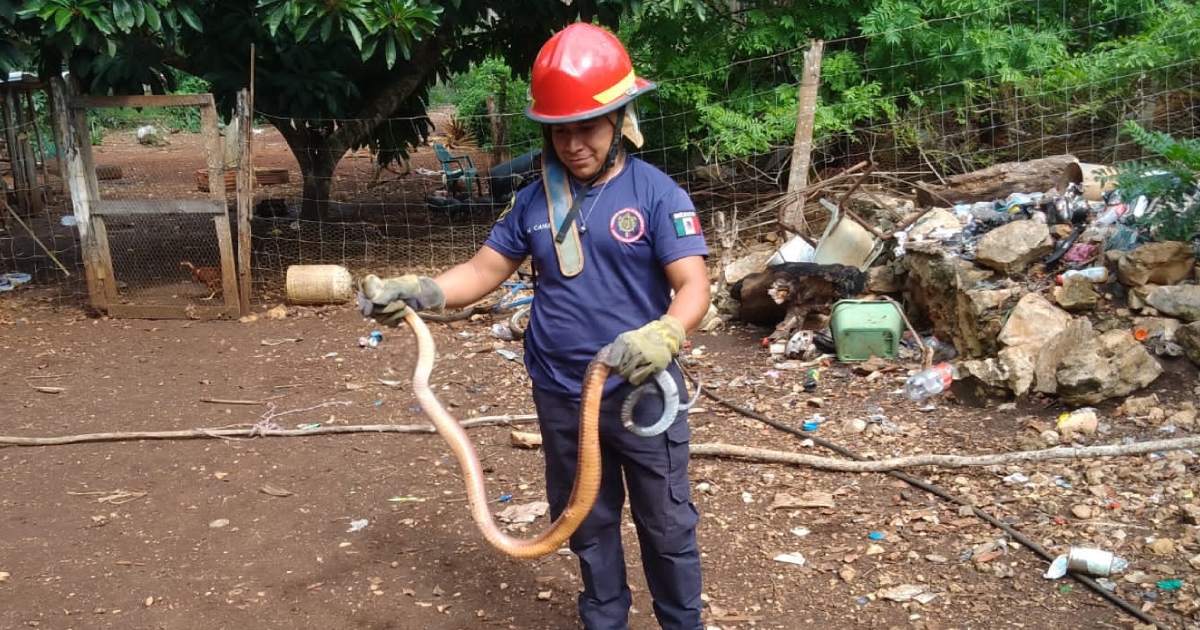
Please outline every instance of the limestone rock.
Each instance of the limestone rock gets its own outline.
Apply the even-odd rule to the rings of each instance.
[[[1056,370],[1057,392],[1065,403],[1072,404],[1094,404],[1106,399],[1127,395],[1153,382],[1162,372],[1162,367],[1128,331],[1113,330],[1095,337],[1067,353]]]
[[[1079,312],[1093,309],[1099,301],[1099,295],[1095,290],[1091,281],[1083,277],[1077,276],[1072,276],[1064,279],[1063,286],[1054,288],[1054,299],[1063,308],[1071,312]]]
[[[1176,341],[1183,349],[1186,356],[1194,363],[1200,366],[1200,321],[1180,327],[1176,332],[1175,337]]]
[[[999,335],[999,341],[1009,347],[1031,344],[1044,344],[1058,334],[1071,322],[1072,318],[1069,314],[1055,306],[1039,294],[1031,293],[1021,298],[1013,310]]]
[[[906,287],[913,308],[932,323],[934,334],[940,339],[951,340],[964,358],[994,356],[999,349],[997,339],[1005,314],[1024,292],[1021,287],[983,289],[977,288],[983,281],[991,278],[992,274],[956,257],[933,253],[912,250],[900,260],[908,271]]]
[[[999,352],[997,359],[1002,369],[1007,386],[1018,396],[1024,396],[1031,388],[1035,378],[1036,360],[1040,345],[1035,343],[1005,348]]]
[[[1057,392],[1057,384],[1056,373],[1058,366],[1067,353],[1080,346],[1095,335],[1093,328],[1089,320],[1085,318],[1079,318],[1070,322],[1063,330],[1041,346],[1037,356],[1035,371],[1035,391],[1048,394],[1053,394]]]
[[[1130,286],[1138,286],[1150,283],[1162,285],[1173,285],[1188,278],[1196,262],[1192,246],[1188,243],[1173,241],[1147,243],[1129,252],[1121,258],[1118,264],[1118,278],[1124,284]]]
[[[903,288],[902,273],[897,272],[896,268],[891,264],[871,268],[868,270],[866,287],[868,292],[873,293],[899,293]]]
[[[1049,253],[1053,248],[1053,242],[1050,236],[1048,227],[1044,224],[1029,220],[1020,220],[1006,224],[984,235],[979,241],[976,258],[979,263],[996,270],[1008,274],[1020,273],[1034,261]]]
[[[1150,410],[1158,407],[1160,401],[1155,393],[1145,396],[1128,398],[1117,408],[1116,414],[1134,417],[1146,416]]]
[[[761,249],[749,253],[727,264],[724,269],[727,284],[733,284],[751,274],[765,269],[767,261],[774,252],[769,249]]]
[[[1200,321],[1200,285],[1177,285],[1157,287],[1148,294],[1146,299],[1147,303],[1161,313],[1190,322]]]
[[[963,227],[957,217],[950,211],[940,208],[934,208],[918,220],[914,224],[908,231],[908,240],[913,241],[919,241],[943,234],[955,234],[962,231]]]

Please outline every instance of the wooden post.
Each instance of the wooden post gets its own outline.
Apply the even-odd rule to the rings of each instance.
[[[488,95],[486,99],[486,106],[492,133],[492,166],[505,162],[510,158],[508,143],[507,123],[503,115],[503,103],[498,107],[494,96]]]
[[[26,92],[29,109],[25,110],[20,94],[13,92],[14,109],[16,116],[15,120],[18,128],[17,136],[20,149],[23,155],[22,165],[25,170],[25,177],[31,211],[37,212],[42,210],[44,206],[43,194],[37,173],[37,162],[33,147],[33,142],[36,137],[36,115],[33,109],[31,100]]]
[[[214,102],[211,95],[206,95],[207,103],[200,106],[201,124],[201,133],[205,149],[207,166],[209,174],[209,193],[211,199],[224,205],[226,201],[226,194],[224,176],[224,164],[222,146],[218,128],[217,115]]]
[[[26,181],[28,172],[25,165],[26,154],[21,145],[20,124],[16,111],[19,107],[19,101],[15,97],[13,89],[7,87],[3,92],[3,123],[8,150],[13,181],[13,187],[18,208],[28,214],[32,209],[32,184]]]
[[[50,78],[50,83],[56,128],[60,134],[56,140],[64,165],[62,176],[67,183],[81,246],[89,297],[94,308],[106,311],[107,301],[105,297],[104,280],[99,270],[102,266],[99,253],[91,226],[91,204],[99,198],[91,161],[90,137],[87,132],[86,111],[71,108],[73,92],[60,76]]]
[[[35,145],[37,148],[36,154],[41,157],[41,166],[42,184],[39,188],[39,199],[49,191],[49,181],[50,181],[45,147],[43,140],[42,135],[37,123],[37,114],[31,91],[26,92],[26,98],[28,115],[33,129],[33,137]]]
[[[252,137],[252,119],[248,107],[248,91],[244,89],[237,93],[237,107],[235,115],[239,122],[238,155],[236,177],[236,193],[238,220],[237,275],[240,286],[239,297],[240,314],[244,316],[250,313],[250,296],[252,283],[251,268],[251,220],[253,193],[251,181],[253,166],[250,156],[250,144]]]
[[[804,56],[804,66],[798,94],[797,124],[792,153],[787,192],[789,202],[782,207],[779,219],[783,225],[795,227],[802,230],[807,230],[807,225],[804,215],[805,198],[802,192],[807,186],[807,179],[811,161],[812,139],[817,99],[820,81],[820,71],[824,41],[819,39],[810,41],[810,47]]]

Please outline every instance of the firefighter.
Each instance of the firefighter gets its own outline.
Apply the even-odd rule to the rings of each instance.
[[[666,369],[685,393],[681,376],[673,358],[707,311],[710,298],[705,262],[708,251],[694,206],[686,192],[663,172],[625,151],[626,141],[638,147],[643,143],[633,99],[656,87],[635,73],[625,48],[613,34],[597,26],[577,22],[546,41],[533,64],[527,116],[543,126],[542,182],[521,189],[473,258],[432,278],[410,275],[385,280],[370,275],[362,282],[366,314],[394,318],[398,301],[422,311],[470,305],[493,291],[529,257],[538,282],[524,343],[526,363],[543,441],[547,492],[552,517],[558,518],[569,497],[576,470],[580,395],[585,367],[601,347],[613,343],[612,364],[617,375],[607,382],[601,410],[602,488],[592,512],[570,540],[570,548],[579,558],[583,586],[577,608],[584,627],[591,629],[626,629],[631,602],[621,532],[622,511],[627,490],[654,612],[663,628],[695,630],[701,625],[701,564],[695,535],[699,514],[690,500],[686,409],[663,434],[643,438],[624,429],[619,418],[621,404],[632,388]],[[638,423],[650,424],[662,407],[645,401],[637,408]]]

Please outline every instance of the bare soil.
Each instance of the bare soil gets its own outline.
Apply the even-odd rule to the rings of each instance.
[[[531,562],[510,560],[487,547],[470,521],[458,468],[437,435],[365,435],[102,443],[0,450],[0,628],[576,628],[574,598],[579,584],[573,557],[563,554]],[[724,460],[693,460],[692,477],[701,524],[707,623],[718,628],[872,627],[969,628],[1132,627],[1132,619],[1075,583],[1042,579],[1047,564],[1024,549],[995,541],[1004,535],[958,509],[879,474],[842,474]],[[348,307],[292,310],[285,320],[247,323],[91,319],[72,309],[49,310],[36,289],[0,298],[0,353],[5,361],[0,434],[30,436],[245,425],[280,412],[309,409],[274,417],[280,426],[423,422],[409,388],[379,382],[409,378],[416,346],[406,329],[389,329],[379,349],[361,349],[355,340],[372,329]],[[1007,520],[1056,552],[1073,544],[1101,546],[1130,559],[1135,582],[1116,575],[1116,590],[1169,627],[1196,627],[1197,527],[1182,520],[1181,506],[1196,503],[1196,458],[1178,455],[919,473]],[[923,452],[975,453],[1031,447],[1062,408],[1023,403],[1014,409],[972,409],[944,399],[926,413],[896,393],[903,370],[869,377],[837,364],[824,368],[818,391],[803,392],[799,371],[776,370],[757,340],[763,331],[740,328],[692,340],[692,367],[715,392],[796,426],[816,412],[827,418],[817,434],[874,456]],[[529,412],[532,407],[524,369],[493,352],[495,344],[520,352],[519,344],[491,339],[486,321],[433,326],[441,353],[434,378],[436,391],[459,417]],[[472,430],[487,472],[489,492],[524,503],[543,498],[541,455],[508,446],[508,427]],[[800,441],[704,401],[692,419],[695,440],[814,451]],[[1121,419],[1110,406],[1100,409],[1106,432],[1096,442],[1163,437],[1165,421]],[[1166,409],[1195,397],[1196,369],[1174,362],[1154,388]],[[655,628],[630,522],[626,554],[635,594],[631,628]],[[864,415],[880,405],[898,433],[844,433],[840,422]],[[770,509],[776,494],[832,494],[832,508]],[[937,595],[927,603],[886,601],[876,593],[907,583]],[[772,560],[789,551],[805,555],[804,567]],[[255,405],[205,404],[204,398],[267,401]],[[1156,580],[1182,578],[1181,591],[1158,590]],[[1001,478],[1020,470],[1029,484],[1006,484]],[[1093,515],[1079,519],[1071,509],[1089,505]],[[34,386],[63,387],[61,394],[38,392]],[[1151,542],[1171,538],[1169,550]]]

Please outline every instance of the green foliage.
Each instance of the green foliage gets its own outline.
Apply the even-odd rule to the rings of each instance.
[[[955,157],[941,166],[950,171],[976,167],[993,158],[1016,159],[994,151],[980,151],[982,141],[1004,150],[1018,137],[1067,137],[1083,125],[1091,129],[1115,128],[1137,106],[1138,94],[1153,94],[1192,83],[1200,52],[1200,12],[1187,0],[867,0],[824,0],[814,3],[782,3],[772,0],[747,0],[737,3],[707,2],[703,20],[682,18],[671,0],[645,0],[620,29],[642,74],[661,81],[658,94],[645,99],[649,117],[664,116],[652,138],[664,138],[671,149],[707,157],[746,157],[789,144],[794,133],[795,93],[802,64],[801,53],[811,38],[827,39],[815,129],[817,150],[846,151],[847,146],[894,148],[900,153]]]
[[[455,74],[441,87],[436,96],[431,93],[431,102],[440,102],[454,105],[459,118],[467,124],[473,136],[479,140],[482,147],[489,149],[493,146],[492,130],[488,115],[486,101],[489,96],[493,97],[498,113],[504,117],[508,126],[508,143],[514,153],[521,153],[542,143],[540,127],[522,114],[528,99],[528,83],[524,78],[514,76],[510,67],[500,58],[488,57],[464,73]]]
[[[1139,227],[1147,229],[1158,240],[1188,241],[1200,236],[1200,186],[1196,177],[1200,170],[1200,140],[1194,139],[1180,140],[1162,132],[1148,131],[1130,120],[1122,128],[1133,140],[1151,155],[1146,159],[1131,161],[1120,165],[1116,179],[1117,185],[1128,200],[1142,194],[1157,203],[1157,211],[1146,215],[1139,222]]]

